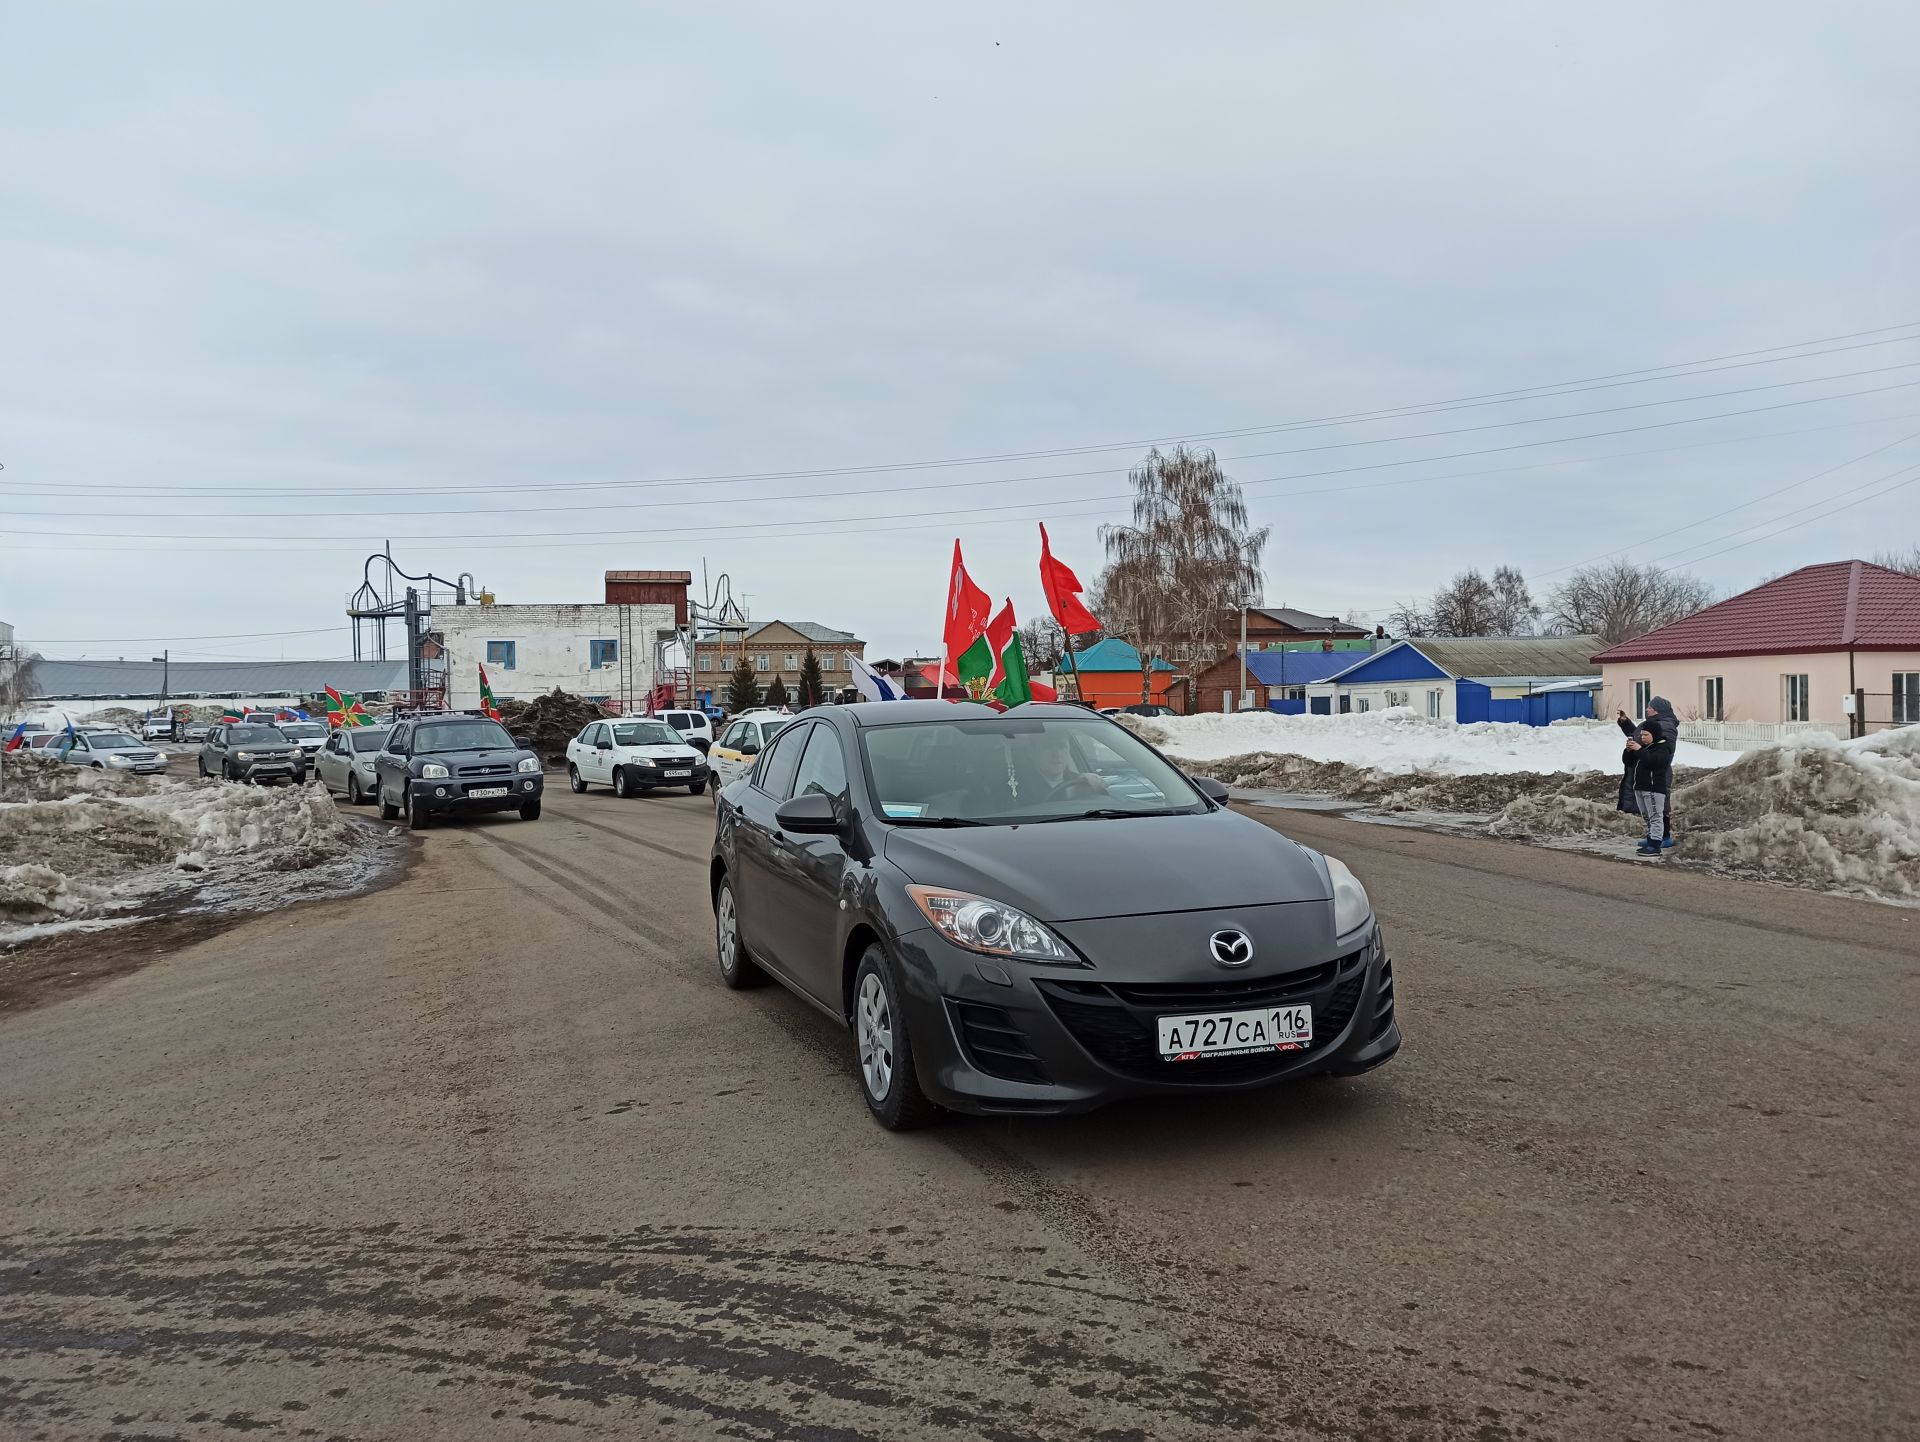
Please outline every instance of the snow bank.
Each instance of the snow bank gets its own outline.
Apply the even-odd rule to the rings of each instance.
[[[1489,722],[1464,725],[1428,718],[1404,707],[1356,714],[1287,716],[1261,711],[1168,718],[1119,718],[1157,746],[1180,759],[1213,761],[1263,752],[1384,772],[1463,776],[1520,773],[1619,772],[1622,741],[1618,728],[1607,722],[1541,727]],[[1735,756],[1682,741],[1675,757],[1679,767],[1725,767]]]
[[[215,899],[247,894],[246,878],[300,873],[300,887],[283,880],[253,891],[272,900],[313,893],[308,881],[338,884],[354,867],[334,864],[354,861],[375,844],[363,829],[351,826],[320,786],[266,789],[222,782],[104,775],[37,757],[7,763],[7,794],[28,799],[0,802],[0,940],[14,939],[24,927],[124,910],[159,895],[194,891]]]

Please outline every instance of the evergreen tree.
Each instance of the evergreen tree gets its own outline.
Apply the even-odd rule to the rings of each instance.
[[[802,708],[820,705],[825,701],[825,688],[821,665],[813,649],[809,646],[803,659],[798,684],[799,703]]]
[[[788,691],[779,674],[775,673],[765,693],[764,702],[769,707],[782,707],[787,705],[789,701]]]
[[[760,689],[748,658],[743,655],[731,675],[728,684],[726,706],[729,713],[735,715],[758,706],[761,700]]]

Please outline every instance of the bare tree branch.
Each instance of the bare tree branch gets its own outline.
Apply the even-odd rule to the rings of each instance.
[[[1692,614],[1713,603],[1714,593],[1706,583],[1691,575],[1621,559],[1576,570],[1552,590],[1548,599],[1549,620],[1555,629],[1567,634],[1595,634],[1611,645],[1639,636]]]

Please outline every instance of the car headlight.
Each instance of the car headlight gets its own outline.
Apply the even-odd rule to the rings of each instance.
[[[116,753],[108,756],[108,763],[114,765],[133,765],[132,758],[125,755]]]
[[[235,759],[241,761],[247,761],[253,759],[253,753],[246,751],[237,751],[233,754]]]
[[[1365,889],[1346,865],[1333,856],[1324,856],[1332,883],[1336,934],[1344,936],[1360,928],[1371,914],[1371,905]]]
[[[1079,957],[1045,925],[1013,907],[971,893],[911,884],[906,890],[931,924],[949,940],[970,951],[1052,964],[1079,964]]]
[[[428,762],[423,765],[420,773],[423,779],[444,779],[449,777],[450,773],[448,767],[439,763]]]
[[[535,773],[541,769],[541,764],[538,758],[530,756],[521,759],[518,763],[517,770],[522,773]]]

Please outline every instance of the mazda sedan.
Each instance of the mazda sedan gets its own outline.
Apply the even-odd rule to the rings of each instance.
[[[1346,867],[1226,808],[1224,786],[1186,776],[1130,731],[1075,706],[1030,704],[1002,714],[981,705],[927,700],[825,708],[797,716],[720,795],[710,877],[720,977],[737,989],[773,978],[853,1031],[859,1084],[873,1116],[892,1130],[924,1125],[947,1108],[984,1114],[1082,1111],[1127,1096],[1242,1090],[1321,1073],[1352,1076],[1388,1061],[1400,1047],[1388,950],[1364,889]]]

